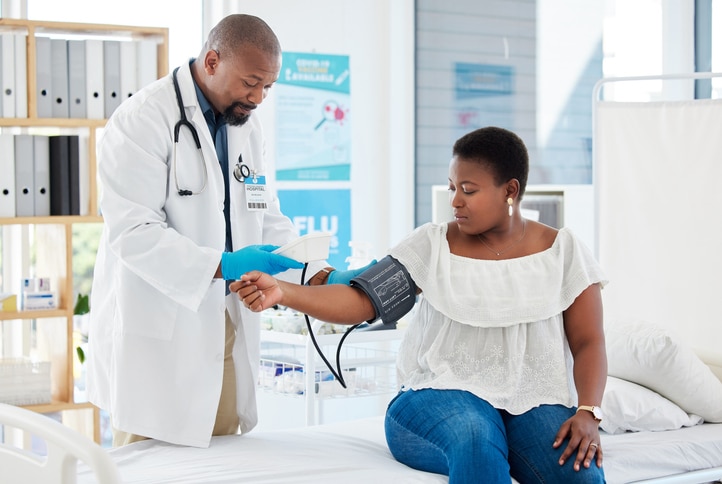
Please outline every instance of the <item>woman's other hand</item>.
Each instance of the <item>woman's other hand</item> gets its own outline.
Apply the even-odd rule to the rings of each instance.
[[[596,460],[597,467],[601,467],[603,460],[603,453],[601,445],[599,432],[598,423],[589,412],[583,411],[577,413],[573,416],[563,423],[555,438],[553,445],[554,448],[559,448],[567,438],[567,445],[560,458],[559,464],[563,465],[571,455],[577,453],[573,465],[575,470],[580,470],[582,466],[585,468],[589,468],[593,460]]]
[[[235,292],[244,305],[246,307],[252,311],[259,312],[279,304],[283,295],[277,280],[273,277],[265,273],[257,271],[252,271],[245,274],[238,280],[231,283],[229,287],[230,291]]]

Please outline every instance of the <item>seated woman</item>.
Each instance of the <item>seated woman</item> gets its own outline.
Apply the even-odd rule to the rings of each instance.
[[[422,295],[399,350],[398,363],[401,390],[388,406],[385,423],[388,446],[396,459],[416,469],[449,475],[451,483],[509,483],[511,476],[524,484],[533,482],[604,483],[598,425],[601,418],[599,410],[608,373],[602,319],[601,287],[606,283],[603,272],[589,251],[567,227],[559,230],[522,217],[520,207],[528,176],[528,153],[522,140],[510,131],[489,126],[466,134],[455,143],[449,167],[449,191],[455,221],[442,224],[426,224],[416,229],[376,264],[352,281],[352,287],[342,285],[304,286],[287,283],[260,272],[250,272],[230,285],[250,310],[259,311],[280,303],[324,321],[349,324],[379,319],[393,322],[414,306],[417,293]]]

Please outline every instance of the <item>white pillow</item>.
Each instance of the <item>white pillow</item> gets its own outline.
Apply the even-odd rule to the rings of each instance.
[[[628,381],[609,376],[607,382],[602,403],[604,417],[600,425],[601,429],[610,434],[622,433],[626,431],[662,431],[697,425],[703,421],[700,416],[688,414],[674,403],[647,388]]]
[[[608,374],[647,387],[675,403],[687,413],[698,415],[708,422],[722,422],[722,383],[712,372],[694,353],[692,349],[674,340],[665,330],[652,324],[642,322],[618,323],[605,328],[608,360]]]

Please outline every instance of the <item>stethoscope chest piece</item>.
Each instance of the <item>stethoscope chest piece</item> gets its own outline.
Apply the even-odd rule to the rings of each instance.
[[[248,166],[242,163],[240,156],[239,157],[239,162],[235,166],[233,170],[233,174],[235,179],[240,182],[244,183],[246,178],[249,178],[251,174]]]

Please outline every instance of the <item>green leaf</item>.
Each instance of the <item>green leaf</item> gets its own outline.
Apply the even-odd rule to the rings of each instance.
[[[74,309],[74,315],[81,315],[89,313],[90,309],[89,304],[89,295],[85,294],[78,294],[77,300]]]
[[[79,346],[77,347],[76,348],[76,352],[79,360],[81,364],[84,363],[85,359],[85,355],[83,349]]]

